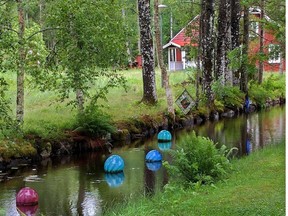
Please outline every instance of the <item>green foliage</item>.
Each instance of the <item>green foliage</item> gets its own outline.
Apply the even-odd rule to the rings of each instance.
[[[50,71],[46,72],[43,76],[42,89],[50,89],[57,91],[61,101],[71,97],[71,92],[75,93],[80,90],[83,94],[83,99],[92,98],[93,103],[96,103],[98,98],[106,99],[106,95],[109,89],[123,84],[124,80],[122,76],[114,70],[106,70],[106,68],[118,68],[127,62],[125,42],[125,33],[125,26],[121,8],[121,2],[117,1],[109,2],[85,0],[79,1],[50,1],[46,8],[45,25],[50,28],[53,35],[49,40],[53,42],[55,46],[50,48],[50,53],[48,57],[48,63]],[[97,91],[90,91],[92,86],[98,86]],[[72,99],[71,103],[78,102]],[[44,82],[48,79],[48,83]]]
[[[12,136],[20,135],[21,134],[17,123],[12,117],[12,115],[10,105],[11,105],[9,100],[7,99],[6,94],[5,94],[8,89],[8,85],[4,78],[0,77],[0,138],[3,137],[8,138]]]
[[[271,99],[275,99],[280,97],[284,97],[285,95],[285,86],[286,88],[285,76],[276,74],[272,74],[267,78],[265,78],[262,84],[265,89],[269,92],[269,97],[270,95]]]
[[[253,102],[257,104],[261,107],[265,107],[265,106],[267,99],[269,99],[273,100],[281,97],[285,97],[285,76],[273,74],[266,78],[264,80],[262,84],[258,84],[257,82],[253,81],[252,80],[249,84],[249,95]]]
[[[104,112],[97,106],[93,105],[90,105],[85,108],[83,112],[77,115],[76,123],[75,127],[77,128],[73,131],[83,132],[89,136],[94,136],[98,137],[105,136],[109,133],[113,133],[116,130],[112,123],[111,117]]]
[[[226,156],[228,152],[226,146],[221,146],[220,149],[217,149],[215,144],[207,138],[198,136],[197,137],[194,131],[192,134],[185,137],[179,142],[178,141],[176,150],[172,150],[171,153],[173,157],[173,163],[167,166],[169,172],[175,181],[176,179],[185,184],[199,185],[200,184],[210,184],[222,179],[226,177],[228,173],[231,169],[231,165],[229,161]]]
[[[37,151],[32,144],[26,141],[22,140],[18,140],[14,139],[16,140],[1,140],[0,143],[0,156],[4,158],[4,159],[8,159],[12,157],[16,158],[19,157],[23,157],[36,155]]]
[[[223,104],[227,107],[242,107],[244,100],[244,93],[240,91],[241,90],[237,87],[231,86],[224,86],[219,82],[214,82],[212,88],[215,95],[215,99],[219,102]]]

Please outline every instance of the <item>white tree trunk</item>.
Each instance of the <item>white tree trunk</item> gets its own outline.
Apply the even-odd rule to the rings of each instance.
[[[154,19],[155,33],[156,45],[158,61],[161,71],[162,79],[165,90],[167,103],[168,108],[168,112],[171,116],[173,120],[173,125],[175,121],[175,113],[173,105],[174,104],[172,92],[171,88],[169,84],[169,77],[166,69],[164,64],[163,57],[161,38],[160,32],[159,17],[159,7],[158,9],[159,2],[158,0],[154,0]]]
[[[17,76],[17,88],[16,109],[16,120],[20,123],[18,124],[23,124],[24,114],[24,78],[25,70],[24,63],[25,59],[24,38],[25,27],[24,14],[23,5],[22,0],[17,0],[18,14],[19,33],[18,34],[19,46],[18,50],[19,54],[19,58]]]

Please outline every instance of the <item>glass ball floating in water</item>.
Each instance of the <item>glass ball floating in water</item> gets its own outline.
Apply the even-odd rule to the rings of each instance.
[[[172,136],[170,132],[166,130],[162,130],[158,133],[157,137],[158,141],[167,142],[165,141],[170,141],[172,140]]]
[[[162,155],[159,151],[155,150],[153,150],[149,151],[146,155],[145,160],[146,158],[146,162],[153,162],[162,161]]]
[[[33,189],[29,187],[24,187],[26,188],[22,188],[17,194],[16,199],[16,206],[31,206],[36,205],[38,204],[38,200],[39,198],[37,192]]]
[[[105,162],[104,164],[104,168],[105,172],[111,173],[115,173],[123,171],[124,167],[124,160],[118,155],[113,155],[109,157],[108,157]]]

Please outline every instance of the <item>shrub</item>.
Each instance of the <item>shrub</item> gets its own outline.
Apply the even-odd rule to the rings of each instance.
[[[37,151],[33,145],[27,141],[14,139],[15,140],[1,140],[0,145],[0,156],[4,158],[4,159],[8,159],[12,157],[16,158],[23,157],[32,156],[37,154]]]
[[[198,136],[197,137],[194,131],[192,134],[188,135],[182,139],[177,144],[176,150],[172,150],[170,151],[173,158],[172,164],[165,163],[167,167],[168,171],[172,178],[172,180],[180,180],[184,185],[189,184],[195,185],[196,184],[210,184],[215,182],[215,181],[224,179],[227,175],[231,169],[231,164],[228,159],[228,152],[227,147],[223,145],[220,149],[217,149],[215,144],[207,138]]]
[[[261,107],[264,107],[269,93],[263,86],[264,85],[260,85],[254,81],[251,81],[249,87],[249,96],[252,101]]]
[[[262,86],[263,84],[263,88],[264,88],[268,91],[271,98],[271,99],[275,99],[281,97],[283,97],[285,94],[285,76],[272,74],[273,75],[271,75],[263,81]]]
[[[225,105],[224,106],[233,108],[235,107],[239,108],[243,106],[244,100],[244,93],[240,91],[239,87],[227,86],[222,85],[220,82],[215,82],[212,87],[213,91],[215,95],[215,99],[219,102],[220,102]]]
[[[94,105],[90,105],[85,108],[83,112],[79,113],[77,116],[75,128],[76,127],[75,131],[80,131],[85,133],[89,136],[95,136],[100,137],[105,136],[109,133],[113,133],[116,130],[112,123],[112,121],[111,117],[101,110],[98,106]]]

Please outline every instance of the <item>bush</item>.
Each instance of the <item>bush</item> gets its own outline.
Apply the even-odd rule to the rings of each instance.
[[[86,107],[83,112],[82,112],[77,115],[76,123],[75,127],[78,127],[74,130],[76,131],[80,131],[85,133],[86,135],[100,137],[105,136],[109,133],[111,133],[115,132],[116,128],[113,126],[111,117],[102,111],[99,107],[94,105],[89,105],[91,106]]]
[[[264,107],[266,103],[267,98],[269,94],[269,92],[262,86],[264,85],[259,85],[259,84],[253,81],[251,83],[250,81],[249,92],[249,96],[251,100],[259,106],[262,107]]]
[[[194,185],[197,184],[210,184],[215,182],[215,181],[224,179],[231,169],[232,167],[227,157],[228,153],[227,147],[223,145],[220,149],[217,149],[215,144],[207,138],[198,136],[197,137],[194,131],[191,135],[188,135],[178,142],[176,150],[171,150],[173,160],[172,164],[165,163],[167,167],[168,171],[172,178],[172,180],[180,180],[181,183]]]
[[[281,75],[277,75],[273,74],[264,80],[262,84],[264,88],[268,91],[271,98],[272,99],[274,99],[285,96],[285,85],[286,87],[285,80],[285,76]]]
[[[215,99],[219,102],[223,104],[227,107],[234,108],[234,107],[239,108],[243,106],[244,100],[244,93],[240,91],[239,87],[228,86],[224,86],[219,82],[215,82],[212,87],[213,91],[215,95]]]
[[[4,158],[4,159],[8,159],[12,157],[16,158],[32,156],[37,154],[37,151],[34,146],[30,143],[26,141],[22,140],[18,140],[14,139],[15,140],[1,140],[0,145],[0,156]]]

